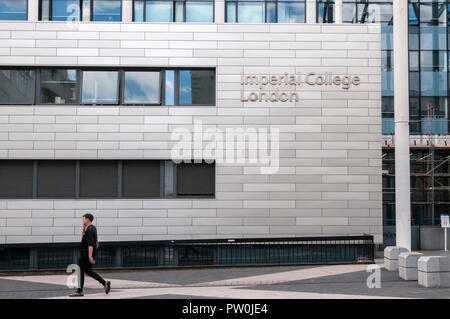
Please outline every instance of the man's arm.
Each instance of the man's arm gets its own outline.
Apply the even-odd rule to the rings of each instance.
[[[95,261],[92,256],[94,247],[92,246],[88,246],[88,251],[89,261],[93,264],[95,264]]]

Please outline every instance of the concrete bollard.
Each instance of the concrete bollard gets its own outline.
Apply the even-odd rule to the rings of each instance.
[[[406,252],[404,252],[399,255],[398,260],[398,267],[400,279],[401,278],[405,280],[417,281],[418,279],[418,262],[419,258],[423,256],[423,254],[415,252],[410,253]]]
[[[396,246],[389,246],[385,248],[384,253],[384,268],[389,271],[397,271],[398,269],[398,257],[401,253],[405,252],[409,252],[409,250],[405,248]]]
[[[418,263],[418,281],[419,285],[429,288],[450,288],[450,258],[442,256],[424,256],[419,258]]]

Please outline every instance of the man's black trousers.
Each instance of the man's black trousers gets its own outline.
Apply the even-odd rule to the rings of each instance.
[[[80,256],[78,262],[78,264],[80,268],[80,288],[77,288],[79,292],[83,291],[84,283],[84,275],[85,273],[96,280],[104,286],[105,286],[105,280],[99,275],[92,270],[92,265],[87,256]]]

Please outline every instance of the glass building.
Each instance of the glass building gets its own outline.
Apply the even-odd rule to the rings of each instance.
[[[450,209],[450,176],[448,161],[450,152],[447,146],[435,148],[431,139],[425,147],[414,147],[417,136],[449,136],[449,108],[448,104],[449,92],[449,53],[450,2],[429,0],[409,0],[408,6],[409,24],[409,49],[410,133],[412,141],[411,154],[411,200],[413,224],[420,225],[440,224],[439,216]],[[382,134],[394,136],[394,121],[393,88],[394,82],[393,71],[392,0],[343,0],[343,23],[381,23],[382,32]],[[385,225],[393,225],[395,221],[395,187],[394,150],[386,147],[383,152],[383,199],[384,219]],[[330,13],[334,4],[334,0],[319,0],[317,22],[329,23],[333,21]]]

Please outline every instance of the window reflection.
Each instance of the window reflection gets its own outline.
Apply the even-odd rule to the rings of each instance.
[[[151,22],[173,22],[173,2],[169,1],[146,1],[146,21]]]
[[[421,97],[421,116],[422,114],[421,123],[422,127],[421,128],[422,134],[447,134],[448,130],[448,101],[447,97],[433,97]]]
[[[419,71],[419,52],[417,51],[410,51],[409,54],[409,70],[412,71]]]
[[[134,2],[133,21],[138,22],[144,22],[145,5],[145,1],[141,0],[135,0]]]
[[[236,15],[236,2],[235,2],[229,1],[231,2],[226,2],[226,22],[234,23],[237,22]]]
[[[423,26],[425,24],[432,25],[446,25],[447,21],[446,16],[447,12],[445,3],[420,3],[420,22]]]
[[[385,1],[381,0],[377,1],[368,1],[348,0],[344,0],[343,7],[343,22],[348,23],[379,23],[383,25],[392,25],[393,21],[392,8],[392,1]]]
[[[255,23],[305,23],[305,4],[304,0],[293,1],[289,0],[269,0],[265,1],[263,0],[259,1],[241,0],[231,0],[226,2],[226,22]]]
[[[382,71],[393,71],[393,51],[382,51]]]
[[[166,70],[165,73],[165,105],[174,105],[175,103],[175,71],[173,70]]]
[[[421,91],[421,95],[426,96],[447,96],[447,72],[421,72],[420,75]]]
[[[393,50],[393,27],[391,26],[382,26],[381,29],[381,41],[382,41],[381,45],[381,49],[384,50]]]
[[[179,70],[179,104],[183,105],[188,104],[195,104],[214,105],[215,103],[214,89],[215,85],[214,72],[209,70]]]
[[[382,96],[393,96],[394,94],[394,79],[393,72],[382,72]]]
[[[213,2],[201,2],[190,1],[186,2],[186,22],[210,22],[213,20],[212,18],[214,14],[213,11]]]
[[[238,1],[238,9],[237,14],[238,18],[238,22],[249,23],[261,23],[265,22],[264,20],[265,4],[264,2],[246,2]]]
[[[121,21],[121,0],[93,0],[93,6],[92,21]]]
[[[347,3],[343,3],[342,10],[342,18],[344,23],[355,23],[358,21],[356,17],[357,17],[357,9],[356,5],[352,3],[353,4]]]
[[[317,22],[320,23],[333,23],[334,21],[334,0],[318,0],[317,3]]]
[[[30,70],[0,70],[0,104],[34,104],[34,94],[35,80],[34,71]]]
[[[80,14],[79,0],[51,0],[51,20],[56,21],[78,21]]]
[[[40,21],[79,21],[80,19],[83,21],[121,21],[121,8],[122,0],[39,0],[40,6]]]
[[[27,20],[27,0],[0,0],[0,20]]]
[[[34,70],[12,69],[0,69],[0,104],[73,104],[111,104],[132,105],[215,105],[215,70],[202,68],[194,69],[141,69],[133,68],[117,69],[107,68],[100,70],[90,69],[35,68]],[[39,88],[35,98],[35,87]],[[40,76],[35,78],[34,73]]]
[[[305,4],[302,2],[292,2],[278,2],[278,23],[300,23],[305,22]]]
[[[430,50],[447,50],[447,32],[446,27],[432,26],[420,26],[420,45],[421,49]]]
[[[409,91],[411,96],[420,96],[420,76],[419,72],[410,72],[409,75]]]
[[[165,0],[134,0],[134,21],[141,22],[147,21],[148,22],[214,22],[214,0],[179,0],[175,1]]]
[[[160,73],[155,71],[156,72],[142,72],[138,71],[134,72],[128,70],[125,74],[125,82],[124,103],[129,104],[160,104]]]
[[[447,71],[447,52],[445,51],[421,51],[420,55],[421,57],[421,71],[443,72]]]
[[[82,103],[87,104],[118,104],[118,71],[83,71],[82,96]]]
[[[77,102],[76,83],[77,78],[75,69],[42,69],[40,75],[40,103],[63,104],[73,104]]]

